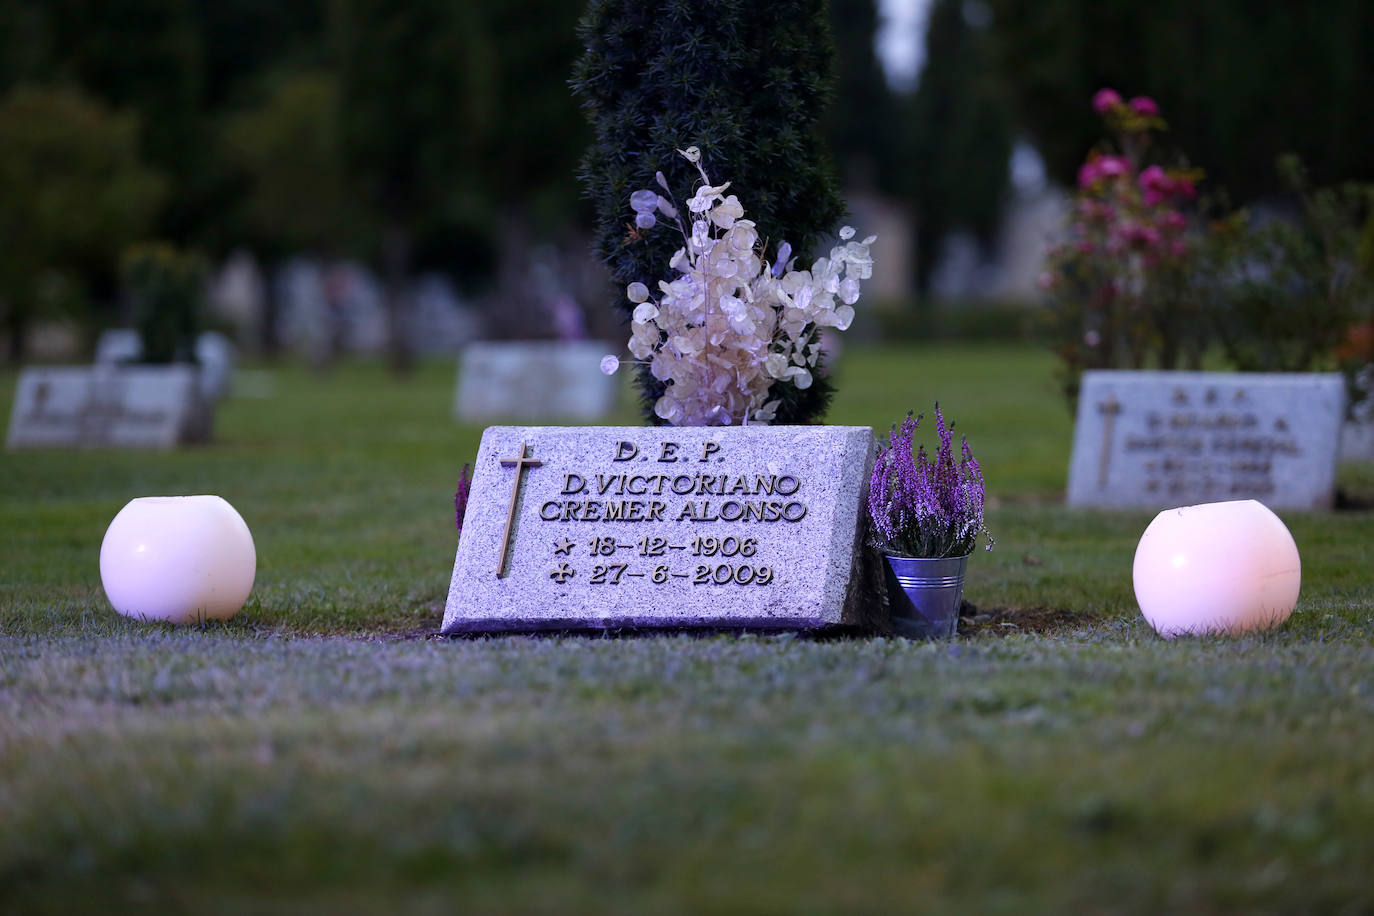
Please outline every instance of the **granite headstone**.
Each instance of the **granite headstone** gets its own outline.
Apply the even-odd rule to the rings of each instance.
[[[1334,374],[1262,374],[1143,371],[1092,371],[1084,374],[1080,392],[1068,486],[1068,504],[1075,506],[1159,508],[1236,499],[1255,499],[1273,508],[1320,509],[1333,505],[1336,464],[1345,405],[1343,378]]]
[[[614,407],[618,381],[600,372],[600,359],[617,348],[606,343],[591,341],[523,341],[515,342],[481,342],[467,346],[462,353],[455,395],[455,414],[466,422],[505,420],[562,420],[593,421],[604,418]]]
[[[228,394],[237,350],[227,336],[215,331],[207,331],[198,335],[195,342],[195,354],[199,369],[199,392],[204,403],[213,404]],[[94,359],[97,364],[123,364],[135,362],[141,358],[143,350],[142,342],[137,331],[130,329],[107,329],[99,335]]]
[[[200,413],[197,374],[193,366],[181,365],[151,367],[100,365],[63,367],[29,367],[20,374],[6,440],[8,449],[59,447],[119,447],[170,448],[195,436]]]
[[[874,626],[874,604],[861,598],[866,578],[860,570],[862,505],[875,448],[871,429],[860,427],[721,427],[490,427],[483,433],[442,625],[444,633],[603,628],[709,628],[802,629],[837,625]]]
[[[111,364],[135,362],[142,356],[142,341],[137,330],[125,328],[110,328],[101,332],[97,340],[94,361],[99,364]]]
[[[1366,364],[1354,375],[1352,397],[1354,401],[1342,433],[1341,460],[1348,462],[1374,462],[1374,364]]]

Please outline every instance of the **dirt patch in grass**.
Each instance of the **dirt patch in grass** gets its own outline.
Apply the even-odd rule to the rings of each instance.
[[[1053,635],[1071,632],[1100,623],[1099,616],[1087,612],[1044,606],[1028,608],[982,608],[965,601],[960,610],[959,635],[983,635],[1004,636],[1019,633],[1031,633],[1045,635]]]

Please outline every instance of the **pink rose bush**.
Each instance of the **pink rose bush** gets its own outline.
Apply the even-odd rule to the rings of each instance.
[[[1167,369],[1200,356],[1202,334],[1190,336],[1187,327],[1194,308],[1186,283],[1198,253],[1199,239],[1187,214],[1196,196],[1197,170],[1146,162],[1155,133],[1166,129],[1156,101],[1142,95],[1125,102],[1117,91],[1107,88],[1095,93],[1092,103],[1113,135],[1113,141],[1091,152],[1079,170],[1065,239],[1050,251],[1039,284],[1047,293],[1062,336],[1060,350],[1066,394],[1075,398],[1079,374],[1087,368],[1142,368],[1152,363]]]
[[[714,186],[700,164],[700,151],[692,147],[679,152],[697,167],[702,183],[685,205],[687,223],[676,203],[654,190],[640,190],[630,196],[637,230],[651,230],[661,218],[674,221],[684,240],[667,265],[676,275],[658,282],[656,290],[641,282],[629,283],[625,295],[634,305],[628,351],[667,386],[654,406],[655,415],[670,425],[724,425],[771,422],[777,413],[779,386],[809,387],[820,358],[819,334],[822,328],[847,329],[854,318],[861,282],[872,276],[870,247],[877,237],[854,241],[855,230],[847,226],[840,231],[841,243],[806,269],[797,269],[787,242],[779,243],[772,264],[765,257],[763,239],[728,183]],[[621,360],[611,355],[601,361],[606,373],[617,371]],[[661,172],[655,177],[663,191],[670,190]]]

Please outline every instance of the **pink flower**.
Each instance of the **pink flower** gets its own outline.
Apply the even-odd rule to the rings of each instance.
[[[1160,110],[1156,102],[1152,99],[1146,96],[1138,96],[1131,99],[1130,106],[1137,114],[1147,117],[1158,117],[1160,114]]]
[[[1141,188],[1143,201],[1148,207],[1153,207],[1164,201],[1174,190],[1174,182],[1159,165],[1151,165],[1142,171],[1139,177],[1139,184]]]
[[[1162,167],[1154,164],[1143,169],[1139,177],[1139,182],[1142,189],[1154,189],[1165,193],[1172,188],[1172,181]]]
[[[1120,244],[1124,247],[1149,248],[1157,246],[1161,240],[1159,232],[1153,226],[1132,222],[1122,223],[1118,230]]]
[[[1166,230],[1172,233],[1182,232],[1187,227],[1187,220],[1179,211],[1168,210],[1161,216],[1159,221],[1161,226]]]
[[[1088,189],[1102,179],[1119,177],[1127,174],[1130,169],[1129,163],[1124,157],[1095,155],[1086,162],[1079,170],[1078,181],[1080,188]]]
[[[1080,168],[1078,174],[1078,186],[1082,189],[1089,189],[1098,179],[1099,175],[1097,165],[1097,159],[1093,158],[1084,163]]]
[[[1111,205],[1088,198],[1078,200],[1078,210],[1079,216],[1082,221],[1077,228],[1080,232],[1085,230],[1085,224],[1108,222],[1114,214]]]
[[[1105,177],[1118,177],[1127,174],[1130,169],[1129,161],[1124,157],[1114,156],[1101,156],[1098,160],[1099,173]]]
[[[1092,104],[1095,111],[1100,114],[1106,114],[1113,108],[1121,104],[1122,100],[1121,96],[1114,90],[1109,88],[1102,88],[1093,97]]]

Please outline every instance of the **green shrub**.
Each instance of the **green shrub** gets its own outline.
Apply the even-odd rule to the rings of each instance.
[[[1309,189],[1302,166],[1295,157],[1284,157],[1279,164],[1280,175],[1300,196],[1302,207],[1299,218],[1258,221],[1242,210],[1215,224],[1209,240],[1207,269],[1199,293],[1208,303],[1216,335],[1229,360],[1241,371],[1293,372],[1341,370],[1352,380],[1369,356],[1348,345],[1353,332],[1374,318],[1374,185],[1350,183],[1334,188]]]
[[[195,341],[202,328],[207,268],[205,260],[197,253],[180,251],[166,244],[151,243],[133,246],[127,250],[121,261],[121,276],[132,306],[134,323],[142,342],[142,362],[155,364],[195,361]]]
[[[1301,200],[1300,211],[1287,218],[1254,219],[1243,209],[1206,221],[1189,205],[1200,171],[1144,164],[1152,133],[1164,126],[1154,102],[1142,96],[1125,103],[1112,89],[1102,89],[1093,102],[1114,134],[1114,144],[1091,152],[1080,172],[1066,239],[1049,251],[1043,276],[1064,392],[1073,406],[1082,372],[1090,369],[1201,368],[1204,354],[1217,349],[1239,371],[1285,372],[1344,371],[1353,403],[1366,395],[1356,376],[1374,357],[1364,340],[1374,327],[1374,185],[1351,184],[1312,191],[1297,157],[1282,157],[1278,172]]]
[[[669,260],[681,241],[668,232],[640,234],[633,230],[630,194],[655,185],[655,171],[663,171],[671,188],[694,188],[698,173],[675,151],[696,145],[702,152],[702,163],[716,181],[729,181],[762,233],[775,243],[788,240],[803,265],[822,236],[836,228],[844,209],[816,127],[831,90],[832,47],[824,0],[781,0],[764,9],[741,0],[670,0],[656,5],[627,0],[591,0],[580,30],[586,51],[576,66],[573,84],[595,133],[580,175],[595,208],[597,248],[620,291],[629,283],[666,277]],[[832,392],[821,372],[805,390],[791,389],[776,413],[775,424],[813,423],[823,414]],[[636,373],[648,421],[657,422],[651,410],[664,386],[641,365]],[[618,306],[627,316],[633,305],[617,294]]]

